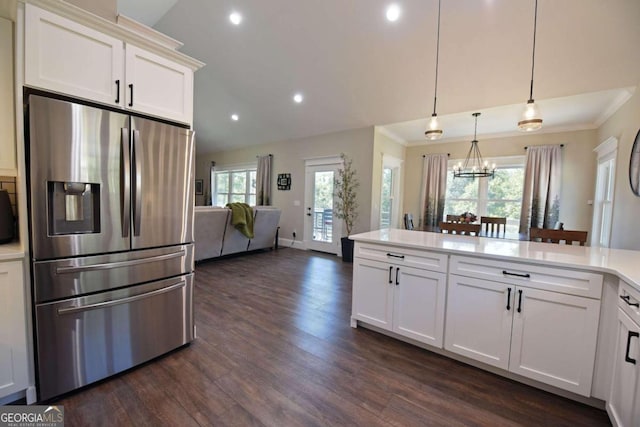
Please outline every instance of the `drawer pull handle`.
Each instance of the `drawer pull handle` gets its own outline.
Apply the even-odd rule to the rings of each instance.
[[[399,268],[397,268],[396,271],[396,276],[395,283],[397,287],[399,284]]]
[[[502,273],[504,275],[517,276],[515,277],[529,278],[531,277],[529,273],[524,274],[516,273],[509,272],[505,270],[503,270]]]
[[[640,303],[636,302],[634,303],[630,302],[630,295],[629,295],[620,296],[620,298],[628,305],[633,307],[640,308]]]
[[[393,283],[392,276],[392,272],[393,268],[391,265],[389,268],[389,279],[388,283],[391,284]]]
[[[519,299],[517,311],[519,313],[521,313],[522,309],[522,295],[523,291],[522,290],[518,290],[519,295]]]
[[[507,304],[506,309],[509,311],[511,309],[510,302],[511,293],[512,289],[510,288],[508,288]]]
[[[389,257],[397,258],[402,259],[406,258],[405,257],[404,255],[398,255],[390,253],[385,254]]]
[[[634,337],[638,338],[639,336],[640,338],[640,333],[631,331],[629,331],[628,334],[625,356],[625,361],[631,364],[636,364],[636,359],[630,358],[629,355],[631,339]]]

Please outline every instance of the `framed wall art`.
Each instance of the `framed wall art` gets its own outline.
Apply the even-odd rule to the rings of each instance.
[[[278,190],[290,190],[291,186],[291,174],[289,173],[285,173],[281,174],[278,174],[277,182]]]

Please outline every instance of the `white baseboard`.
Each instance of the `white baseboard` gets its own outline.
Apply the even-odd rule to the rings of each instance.
[[[304,242],[302,241],[289,239],[279,238],[278,241],[278,246],[281,248],[292,248],[302,250],[307,250],[307,248]]]

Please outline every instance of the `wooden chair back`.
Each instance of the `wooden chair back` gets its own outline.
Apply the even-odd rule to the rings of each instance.
[[[450,234],[454,233],[457,234],[465,234],[470,235],[473,233],[477,236],[479,235],[481,228],[481,224],[456,223],[452,222],[440,222],[440,232],[446,232]]]
[[[501,227],[503,236],[506,232],[507,217],[488,217],[482,216],[480,220],[482,226],[484,227],[484,231],[486,236],[494,235],[499,235],[501,232]]]
[[[455,215],[447,214],[446,217],[446,222],[451,223],[460,223],[460,215]]]
[[[558,244],[562,241],[569,245],[573,245],[573,242],[578,242],[580,246],[584,246],[587,240],[588,233],[587,231],[567,230],[541,229],[542,228],[531,228],[529,231],[529,241],[540,241],[546,243],[554,243]]]

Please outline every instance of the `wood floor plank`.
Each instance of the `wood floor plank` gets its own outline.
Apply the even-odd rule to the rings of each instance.
[[[285,248],[278,250],[220,259],[196,265],[194,307],[198,338],[190,345],[124,374],[60,399],[57,403],[64,405],[68,426],[96,425],[93,414],[110,414],[116,425],[280,426],[348,425],[361,426],[457,426],[605,426],[610,425],[605,412],[551,394],[481,370],[363,328],[350,328],[352,266],[333,256]]]

